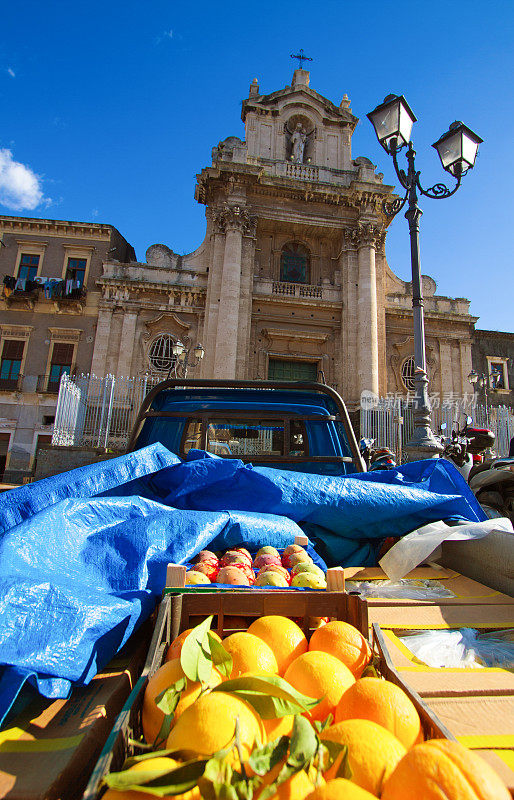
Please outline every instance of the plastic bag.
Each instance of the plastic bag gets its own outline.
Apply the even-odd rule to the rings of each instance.
[[[384,580],[362,581],[345,581],[346,592],[357,591],[365,597],[397,599],[432,600],[446,598],[454,598],[455,594],[446,588],[443,584],[436,580],[406,579],[401,579],[397,581]]]
[[[431,667],[460,668],[490,668],[494,667],[514,671],[514,629],[484,633],[479,633],[476,629],[465,628],[457,630],[434,630],[408,633],[397,638],[411,651],[418,660]]]
[[[479,522],[471,522],[450,526],[441,521],[428,524],[418,528],[405,536],[388,551],[378,563],[391,580],[396,581],[400,579],[413,569],[430,557],[443,541],[459,541],[483,538],[493,531],[498,530],[513,532],[512,522],[505,518],[491,520],[487,520]]]

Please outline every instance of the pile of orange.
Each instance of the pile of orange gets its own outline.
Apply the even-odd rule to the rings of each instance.
[[[222,641],[232,658],[231,680],[242,676],[280,676],[300,693],[319,702],[303,715],[318,726],[316,730],[324,751],[335,743],[341,747],[332,765],[316,762],[316,768],[302,770],[277,787],[270,800],[407,800],[508,800],[510,794],[494,771],[476,755],[457,743],[444,740],[424,741],[419,715],[409,697],[396,685],[381,678],[362,676],[373,655],[366,640],[352,625],[339,621],[327,622],[312,633],[309,641],[299,626],[288,617],[266,616],[255,620],[245,632],[233,633]],[[173,758],[180,760],[207,757],[225,748],[233,740],[236,718],[239,732],[239,749],[227,752],[226,763],[235,769],[247,761],[254,748],[292,734],[294,716],[263,720],[251,704],[251,698],[230,693],[210,690],[228,678],[213,666],[209,680],[202,684],[187,680],[163,746],[173,751]],[[189,631],[185,631],[170,645],[166,662],[148,681],[142,709],[142,727],[147,743],[154,743],[165,716],[156,705],[164,690],[184,677],[180,661],[181,648]],[[141,800],[150,796],[147,792],[107,790],[106,800]],[[275,781],[283,762],[263,776],[254,793],[254,800]],[[179,762],[160,756],[151,760],[164,773]],[[174,798],[196,800],[202,797],[202,781],[199,785]],[[141,762],[130,769],[144,770]]]

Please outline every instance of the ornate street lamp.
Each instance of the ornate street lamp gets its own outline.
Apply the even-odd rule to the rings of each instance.
[[[463,175],[474,166],[478,146],[483,140],[460,122],[453,122],[449,130],[432,146],[438,151],[443,168],[457,179],[455,187],[450,190],[442,182],[423,190],[420,181],[420,172],[415,169],[415,152],[410,137],[413,124],[417,119],[403,96],[388,95],[383,102],[367,115],[374,128],[379,142],[386,152],[392,157],[397,177],[405,191],[405,196],[390,203],[384,202],[383,207],[386,214],[394,217],[408,202],[408,208],[405,214],[409,224],[411,252],[415,369],[414,374],[415,394],[413,435],[406,448],[410,460],[437,456],[442,448],[431,429],[431,409],[427,390],[428,382],[426,367],[424,320],[419,243],[419,223],[422,212],[418,204],[418,193],[433,199],[440,199],[452,196],[459,187]],[[407,173],[398,167],[397,152],[407,146],[406,158],[408,166]]]
[[[181,341],[177,340],[173,342],[172,349],[173,356],[175,356],[175,360],[168,373],[168,379],[173,372],[174,378],[179,378],[186,379],[189,367],[196,367],[201,361],[205,355],[205,351],[202,345],[198,342],[193,348],[187,349]]]
[[[485,407],[486,425],[489,429],[489,418],[488,395],[488,389],[495,391],[497,387],[497,383],[500,377],[499,373],[493,372],[489,374],[482,373],[478,373],[473,369],[468,376],[468,380],[473,386],[474,390],[476,385],[484,391]]]

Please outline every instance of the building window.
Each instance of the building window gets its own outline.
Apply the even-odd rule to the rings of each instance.
[[[280,381],[317,381],[318,364],[301,360],[292,360],[270,359],[268,366],[268,379]]]
[[[301,283],[310,283],[310,251],[302,244],[293,242],[285,245],[282,249],[280,263],[280,281],[284,282]]]
[[[403,363],[401,370],[401,377],[405,388],[410,392],[415,392],[415,380],[414,382],[415,364],[414,358],[412,355],[410,358],[406,359]]]
[[[54,342],[53,346],[49,370],[49,374],[47,388],[47,392],[58,392],[61,379],[63,374],[70,375],[73,362],[74,352],[74,344],[58,342]]]
[[[72,288],[78,288],[84,285],[85,276],[87,263],[87,259],[83,258],[68,258],[65,279],[67,281],[73,281],[79,285]]]
[[[25,344],[25,340],[12,340],[4,340],[0,365],[0,390],[17,390],[19,381],[24,352]]]
[[[38,255],[26,254],[22,254],[19,265],[17,278],[20,280],[27,280],[32,281],[37,276],[39,264],[40,256]]]
[[[491,357],[488,357],[489,374],[493,379],[491,382],[492,388],[499,390],[509,390],[509,384],[507,364],[507,359],[503,359]]]
[[[162,373],[167,373],[175,366],[176,357],[172,351],[174,340],[170,334],[162,334],[151,342],[149,353],[149,360],[150,366],[155,372]]]

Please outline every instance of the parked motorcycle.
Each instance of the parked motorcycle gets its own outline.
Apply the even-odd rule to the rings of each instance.
[[[367,468],[367,471],[388,470],[396,468],[396,456],[388,447],[379,447],[375,448],[374,444],[376,440],[368,438],[362,438],[359,443],[359,447]]]
[[[467,481],[476,465],[482,462],[486,451],[494,445],[495,437],[492,431],[485,428],[471,427],[472,420],[471,416],[466,416],[464,425],[460,429],[458,421],[448,437],[442,436],[443,451],[440,456],[451,461]],[[443,435],[447,428],[446,422],[440,426],[440,431]]]

